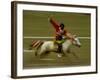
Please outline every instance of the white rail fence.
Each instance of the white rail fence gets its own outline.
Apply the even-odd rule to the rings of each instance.
[[[29,36],[25,36],[24,39],[53,39],[55,37],[37,37]],[[79,39],[90,39],[90,37],[79,37]]]

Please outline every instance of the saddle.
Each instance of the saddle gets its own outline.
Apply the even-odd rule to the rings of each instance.
[[[63,52],[62,51],[62,44],[66,41],[63,39],[61,40],[55,40],[54,43],[55,48],[56,46],[56,51],[59,53]]]

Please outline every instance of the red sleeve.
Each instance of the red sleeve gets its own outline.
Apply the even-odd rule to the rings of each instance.
[[[50,20],[50,21],[54,28],[55,28],[56,32],[60,31],[59,30],[59,24],[55,22],[51,17]]]

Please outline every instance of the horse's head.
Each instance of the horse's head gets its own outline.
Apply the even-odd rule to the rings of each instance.
[[[74,36],[74,40],[71,42],[76,46],[81,47],[81,44],[78,37],[75,35]]]

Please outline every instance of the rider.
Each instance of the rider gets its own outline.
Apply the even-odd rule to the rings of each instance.
[[[62,47],[62,43],[63,43],[65,38],[68,38],[73,40],[73,35],[63,28],[65,27],[63,23],[60,23],[60,24],[55,21],[51,16],[49,19],[49,20],[51,24],[52,24],[56,31],[55,35],[56,33],[55,39],[55,43],[59,44],[58,45],[58,50],[56,50],[60,53],[62,50],[61,51]]]

